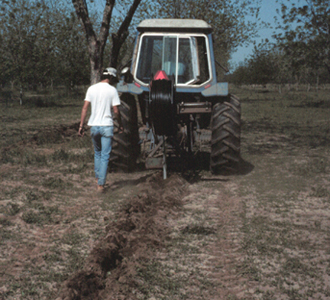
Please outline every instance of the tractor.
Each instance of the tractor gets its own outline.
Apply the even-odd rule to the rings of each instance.
[[[187,19],[149,19],[141,22],[137,28],[137,35],[132,58],[127,66],[122,69],[121,76],[117,89],[120,94],[122,104],[120,108],[125,130],[121,133],[115,133],[111,161],[114,165],[127,170],[132,170],[140,153],[141,143],[147,145],[145,152],[145,162],[146,168],[163,168],[164,180],[167,176],[167,162],[169,158],[176,157],[180,159],[185,153],[191,153],[203,143],[208,145],[210,154],[210,171],[216,175],[223,171],[234,171],[238,169],[240,158],[240,140],[241,112],[239,99],[228,92],[228,83],[217,81],[216,63],[213,50],[212,27],[203,20]],[[143,126],[138,126],[137,113],[139,106]]]

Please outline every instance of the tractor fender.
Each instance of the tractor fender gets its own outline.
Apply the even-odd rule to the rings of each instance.
[[[217,96],[228,96],[228,83],[226,82],[221,82],[223,83],[218,83],[210,86],[205,89],[201,94],[206,97]]]
[[[139,87],[133,83],[127,83],[120,81],[117,85],[117,91],[123,93],[129,93],[138,95],[143,93],[143,89]]]

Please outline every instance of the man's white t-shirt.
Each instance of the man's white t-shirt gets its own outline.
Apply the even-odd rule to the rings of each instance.
[[[91,115],[88,122],[88,126],[113,126],[113,120],[111,112],[111,107],[120,105],[120,100],[116,88],[107,83],[103,82],[98,83],[93,85],[88,88],[86,95],[85,100],[91,103]]]

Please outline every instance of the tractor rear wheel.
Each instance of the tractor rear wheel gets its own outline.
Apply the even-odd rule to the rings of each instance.
[[[138,131],[137,108],[135,97],[129,94],[122,94],[121,99],[121,104],[119,108],[124,129],[124,132],[120,133],[118,128],[119,126],[118,122],[114,119],[114,132],[111,156],[110,157],[111,168],[115,170],[121,170],[119,171],[129,172],[135,169],[136,165],[136,161],[140,153],[139,136]]]
[[[230,95],[227,102],[219,103],[213,106],[211,121],[212,138],[211,139],[211,155],[210,168],[212,173],[217,174],[221,172],[237,172],[239,167],[240,155],[240,141],[241,119],[241,111],[239,99],[232,95]]]

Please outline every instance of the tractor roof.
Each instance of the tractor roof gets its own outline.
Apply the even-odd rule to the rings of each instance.
[[[202,20],[190,19],[148,19],[141,22],[137,27],[138,31],[143,32],[149,31],[158,32],[199,32],[208,33],[212,32],[212,27],[206,22]]]

